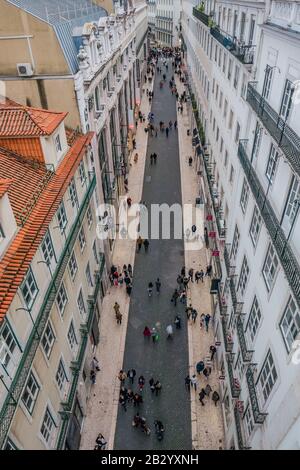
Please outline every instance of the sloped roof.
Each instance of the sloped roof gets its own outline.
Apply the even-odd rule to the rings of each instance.
[[[85,135],[79,135],[67,154],[57,169],[45,183],[37,198],[35,198],[34,205],[25,223],[20,229],[0,262],[0,324],[3,319],[22,281],[55,213],[80,162],[85,151],[93,136],[92,132]],[[35,191],[37,186],[45,177],[47,169],[23,160],[21,156],[16,155],[0,147],[0,174],[5,178],[14,174],[15,180],[8,189],[10,199],[14,212],[19,213],[28,203],[31,196]]]
[[[23,107],[19,105],[16,106],[5,103],[3,106],[0,102],[0,137],[13,137],[36,136],[40,136],[51,135],[58,126],[66,117],[67,113],[47,111],[47,110],[36,108]]]
[[[5,178],[1,178],[0,181],[0,200],[8,190],[14,180],[13,179]],[[0,176],[1,174],[1,168],[0,170]],[[0,156],[1,158],[1,154]]]

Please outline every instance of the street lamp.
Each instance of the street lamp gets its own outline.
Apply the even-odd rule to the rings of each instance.
[[[23,308],[18,308],[17,307],[16,312],[21,310],[26,311],[29,315],[33,325],[35,331],[39,339],[41,339],[40,334],[39,334],[35,323],[33,319],[31,314],[31,310],[26,308],[21,307]]]

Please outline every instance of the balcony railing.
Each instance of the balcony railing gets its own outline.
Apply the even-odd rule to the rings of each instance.
[[[232,266],[231,263],[229,253],[227,246],[229,244],[226,244],[224,248],[224,260],[228,277],[230,277],[234,276],[235,272],[235,266]]]
[[[213,27],[209,30],[214,38],[227,49],[241,62],[246,65],[250,65],[253,64],[254,58],[255,46],[251,45],[240,44],[236,39],[224,32],[221,32],[218,27]]]
[[[248,349],[244,331],[244,326],[240,316],[238,316],[237,321],[237,333],[239,341],[241,351],[243,360],[245,362],[250,362],[252,359],[253,353],[254,351]]]
[[[227,314],[227,306],[222,295],[221,290],[220,282],[219,281],[218,288],[218,301],[219,305],[220,315],[223,316]]]
[[[227,360],[228,372],[230,383],[232,398],[239,398],[241,392],[241,388],[238,380],[234,375],[232,365],[232,359],[230,354],[227,355]]]
[[[247,141],[240,141],[239,145],[238,154],[239,158],[252,191],[262,215],[263,219],[279,258],[286,276],[286,278],[292,290],[299,307],[300,305],[300,267],[296,258],[287,240],[283,230],[269,202],[253,167],[248,159],[245,147]]]
[[[225,316],[223,316],[221,321],[222,323],[222,327],[224,340],[224,344],[226,352],[231,353],[232,353],[234,344],[231,336],[228,332],[227,327],[227,317]]]
[[[250,400],[254,419],[255,423],[260,424],[264,422],[266,417],[269,413],[264,413],[260,411],[259,401],[257,395],[254,378],[253,373],[253,365],[249,365],[247,370],[246,373],[246,378],[249,391]]]
[[[19,400],[30,371],[34,358],[47,322],[49,318],[56,296],[57,291],[60,285],[69,260],[81,226],[90,202],[96,183],[96,178],[94,174],[90,181],[73,225],[66,239],[64,248],[50,282],[41,307],[37,316],[35,327],[32,331],[26,345],[16,373],[14,377],[0,413],[0,449],[2,448],[16,410],[16,405]]]
[[[248,102],[259,117],[263,124],[282,150],[296,173],[300,176],[300,138],[285,122],[278,114],[255,89],[256,83],[248,84],[247,97]]]
[[[88,300],[89,306],[87,320],[86,324],[82,325],[81,332],[81,342],[76,360],[72,363],[71,368],[73,375],[72,383],[66,401],[61,403],[62,409],[63,409],[60,413],[62,417],[62,425],[61,427],[57,445],[57,449],[59,450],[63,449],[69,421],[74,404],[74,401],[78,383],[80,371],[82,367],[86,349],[89,333],[90,335],[96,309],[97,301],[100,289],[102,275],[105,263],[105,259],[103,255],[100,264],[100,270],[95,273],[96,284],[92,298]]]
[[[196,7],[194,7],[193,10],[193,16],[197,18],[199,20],[204,24],[207,26],[209,26],[209,22],[210,18],[208,15],[201,11]]]
[[[237,433],[238,443],[239,450],[248,450],[252,448],[245,446],[244,441],[242,429],[240,413],[238,410],[237,406],[234,407],[234,412],[235,424]]]

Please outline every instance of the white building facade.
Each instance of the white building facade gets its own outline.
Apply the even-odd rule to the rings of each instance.
[[[218,289],[213,288],[215,307],[214,325],[218,350],[217,356],[220,373],[220,388],[222,395],[227,448],[278,449],[300,449],[300,370],[297,364],[297,341],[300,328],[299,208],[300,204],[299,173],[299,109],[297,105],[298,83],[300,77],[299,32],[300,2],[204,2],[200,5],[187,1],[183,3],[182,38],[191,90],[196,126],[205,137],[204,155],[199,157],[208,208],[207,226],[217,237],[209,239],[214,252],[215,275]]]
[[[179,46],[179,26],[181,10],[181,0],[148,0],[148,19],[150,27],[154,33],[155,40],[158,46],[167,47],[174,47]]]

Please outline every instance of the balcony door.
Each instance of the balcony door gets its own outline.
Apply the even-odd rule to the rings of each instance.
[[[300,201],[300,181],[295,175],[291,184],[290,190],[288,194],[287,201],[285,208],[284,215],[282,221],[282,227],[287,237],[295,221],[297,215],[298,209],[298,204]]]
[[[266,100],[268,100],[270,95],[270,91],[271,87],[273,72],[274,69],[268,65],[267,65],[265,70],[264,85],[263,83],[262,97]]]
[[[280,117],[285,121],[288,119],[290,112],[292,102],[292,98],[294,90],[292,82],[290,80],[286,79],[283,95],[282,100],[280,111]]]

